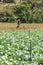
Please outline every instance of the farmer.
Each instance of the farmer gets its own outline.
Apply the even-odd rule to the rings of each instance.
[[[19,17],[17,20],[17,28],[19,28],[21,21],[21,19]]]

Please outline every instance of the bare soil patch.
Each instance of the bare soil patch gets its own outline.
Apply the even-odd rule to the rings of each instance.
[[[21,23],[19,28],[17,28],[17,23],[0,23],[0,30],[19,30],[32,29],[43,29],[43,23],[41,24],[36,24],[32,23],[34,24],[29,24]]]

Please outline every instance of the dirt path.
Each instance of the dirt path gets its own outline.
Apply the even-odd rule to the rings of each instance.
[[[19,28],[15,28],[17,27],[17,24],[15,23],[0,23],[0,30],[19,30],[32,29],[43,29],[43,24],[24,24],[26,23],[22,24],[21,24]]]

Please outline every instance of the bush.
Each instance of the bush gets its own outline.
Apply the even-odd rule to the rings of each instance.
[[[15,10],[14,13],[17,17],[21,18],[23,23],[33,23],[31,22],[37,23],[41,23],[43,20],[43,10],[39,8],[36,6],[33,7],[33,9],[31,9],[32,4],[26,4],[22,3],[20,4],[15,6],[14,9]]]
[[[42,65],[43,65],[43,59],[41,58],[37,58],[37,62]]]
[[[13,6],[8,6],[10,5],[7,6],[3,9],[2,10],[0,13],[1,13],[0,16],[0,21],[5,22],[16,22],[17,17],[18,18],[21,18],[22,23],[34,23],[32,22],[37,23],[42,23],[43,21],[43,12],[42,3],[37,3],[36,1],[32,0],[33,1],[29,0],[24,0],[24,1],[18,4],[16,4]],[[9,0],[10,2],[12,0]],[[3,1],[8,1],[6,0]],[[16,0],[13,0],[14,1]]]
[[[42,19],[43,15],[43,11],[41,9],[35,8],[34,7],[33,14],[33,20],[35,23],[39,23],[43,21],[43,17]]]
[[[14,14],[10,12],[11,13],[7,12],[0,12],[1,13],[0,16],[0,22],[15,22],[16,21],[16,17],[12,15]]]
[[[18,17],[22,19],[22,23],[23,21],[24,23],[29,21],[29,17],[30,15],[29,10],[30,12],[30,6],[32,5],[28,4],[30,5],[25,4],[27,5],[21,4],[17,5],[14,7],[15,12],[14,10],[14,14]]]

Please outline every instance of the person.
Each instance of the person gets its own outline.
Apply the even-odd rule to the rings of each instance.
[[[17,28],[19,28],[21,21],[19,17],[17,20]]]

